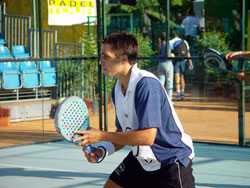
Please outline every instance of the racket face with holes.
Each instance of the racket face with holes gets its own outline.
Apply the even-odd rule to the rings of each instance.
[[[89,129],[89,116],[87,106],[84,101],[80,98],[76,96],[72,96],[65,99],[64,100],[58,107],[56,111],[55,118],[55,127],[58,134],[64,139],[69,142],[73,142],[73,139],[78,136],[74,133],[74,131],[79,130],[85,130]]]
[[[233,67],[227,60],[224,55],[219,52],[216,50],[211,48],[207,48],[204,53],[204,59],[206,64],[211,68],[215,70],[220,70],[218,69],[225,70],[232,70],[233,68]]]

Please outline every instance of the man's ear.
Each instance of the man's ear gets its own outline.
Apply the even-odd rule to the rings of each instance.
[[[122,58],[122,62],[128,62],[128,56],[127,55],[123,55]]]

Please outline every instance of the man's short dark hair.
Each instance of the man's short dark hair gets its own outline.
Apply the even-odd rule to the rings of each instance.
[[[117,57],[124,55],[126,55],[128,56],[128,60],[130,63],[131,64],[135,64],[138,53],[138,41],[134,35],[126,32],[122,32],[120,33],[115,33],[111,34],[102,41],[103,44],[108,44],[111,46],[111,50],[113,50]]]
[[[194,16],[194,12],[193,9],[188,9],[188,15],[190,16]]]
[[[172,30],[170,34],[170,37],[179,37],[178,33],[174,30]]]

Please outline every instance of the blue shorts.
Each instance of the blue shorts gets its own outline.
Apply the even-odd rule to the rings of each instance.
[[[184,74],[185,72],[186,61],[184,60],[182,61],[178,61],[174,63],[174,73],[177,73]]]

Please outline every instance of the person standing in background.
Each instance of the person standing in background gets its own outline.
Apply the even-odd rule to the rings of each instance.
[[[187,12],[187,17],[184,18],[181,24],[181,27],[184,29],[185,33],[185,39],[191,47],[194,47],[196,45],[197,41],[197,37],[200,25],[199,21],[194,15],[194,13],[192,9],[188,9]]]
[[[175,60],[174,61],[174,68],[175,86],[177,95],[175,101],[185,100],[184,99],[185,85],[185,81],[184,77],[186,62],[188,60],[183,59]],[[172,35],[173,39],[170,40],[170,46],[171,52],[174,54],[171,56],[178,57],[191,57],[191,55],[189,49],[190,49],[189,45],[187,41],[180,38],[178,34],[174,31],[173,30]],[[192,61],[190,58],[188,61],[189,63],[189,70],[193,70],[193,66]]]
[[[157,70],[158,74],[158,77],[160,81],[164,88],[166,84],[167,86],[166,88],[169,99],[172,101],[173,85],[173,76],[174,74],[173,69],[173,65],[172,60],[162,59],[163,58],[167,57],[166,50],[167,45],[166,44],[166,34],[167,33],[163,32],[162,33],[158,40],[158,57],[160,58],[158,62],[158,66]],[[171,57],[171,51],[169,48],[169,53]]]

